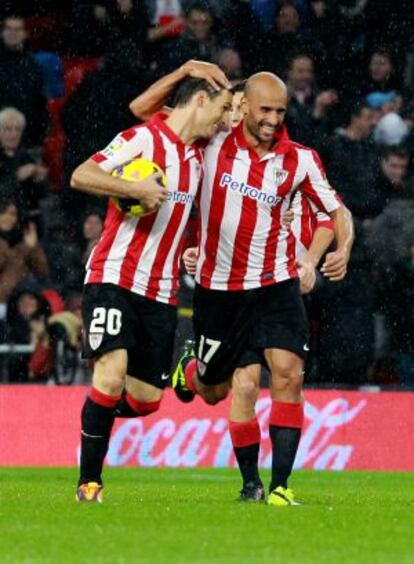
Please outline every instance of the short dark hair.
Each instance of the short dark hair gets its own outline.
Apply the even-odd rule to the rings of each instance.
[[[275,18],[278,18],[280,14],[285,7],[292,7],[298,14],[300,18],[300,12],[298,7],[298,3],[294,0],[282,0],[278,5],[276,9],[275,16]]]
[[[372,108],[364,101],[359,100],[349,105],[345,113],[345,122],[346,124],[350,124],[352,120],[353,117],[360,116],[361,112],[365,109],[371,110]]]
[[[246,80],[242,80],[238,82],[233,86],[232,85],[231,92],[234,94],[241,92],[244,92],[246,84]]]
[[[409,160],[410,158],[410,153],[407,149],[400,145],[396,145],[392,146],[385,147],[381,154],[382,159],[386,160],[387,159],[393,156],[397,157],[401,159]]]
[[[205,80],[198,78],[188,77],[183,80],[178,86],[175,92],[173,105],[177,107],[181,107],[187,104],[196,93],[200,91],[205,91],[210,99],[214,99],[222,91],[218,91]]]
[[[293,64],[296,60],[305,58],[310,60],[313,64],[313,66],[315,62],[313,57],[312,54],[305,52],[302,51],[298,51],[293,53],[291,57],[289,58],[287,66],[287,70],[289,71],[293,68]]]
[[[395,66],[394,54],[393,50],[390,46],[386,45],[378,45],[374,48],[373,48],[370,54],[370,59],[375,55],[380,55],[388,58],[393,66]]]
[[[215,14],[214,11],[211,6],[203,2],[194,2],[189,5],[185,11],[185,14],[187,18],[189,16],[191,12],[195,11],[199,11],[203,13],[209,13],[214,21]]]

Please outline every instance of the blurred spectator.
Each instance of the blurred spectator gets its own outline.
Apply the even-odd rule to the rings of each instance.
[[[6,303],[14,287],[19,283],[28,278],[43,280],[48,276],[49,270],[47,258],[43,249],[39,243],[36,227],[34,223],[29,223],[22,229],[19,224],[17,207],[12,201],[4,200],[0,202],[0,303]]]
[[[231,43],[218,36],[214,29],[214,14],[210,8],[201,2],[198,2],[191,5],[185,17],[185,31],[180,37],[170,41],[157,53],[157,65],[159,74],[164,74],[170,72],[188,60],[193,59],[203,60],[217,63],[220,50],[231,47]],[[230,61],[234,65],[234,62]]]
[[[413,191],[407,182],[401,185],[397,195],[391,199],[382,212],[372,222],[367,233],[367,243],[369,247],[370,254],[375,262],[379,266],[381,270],[392,268],[399,260],[404,260],[414,240],[414,200]]]
[[[46,132],[48,120],[45,97],[40,69],[30,53],[26,52],[25,43],[27,35],[23,18],[16,16],[8,16],[3,21],[1,37],[2,43],[0,50],[0,81],[1,85],[0,94],[0,109],[8,106],[17,107],[25,116],[27,121],[26,140],[29,145],[41,145]]]
[[[7,334],[6,339],[9,344],[19,344],[34,345],[34,331],[33,320],[46,320],[50,313],[47,304],[36,285],[32,283],[18,285],[11,295],[7,305]],[[9,382],[27,382],[29,379],[29,363],[31,358],[31,354],[23,353],[13,353],[10,357],[8,362],[9,376]]]
[[[261,70],[266,70],[274,72],[282,77],[285,76],[288,66],[289,61],[296,55],[305,53],[311,56],[319,65],[323,65],[325,60],[325,51],[321,41],[308,30],[302,27],[299,12],[294,2],[287,0],[280,4],[276,12],[274,26],[271,32],[264,34],[258,47]]]
[[[182,33],[185,25],[185,21],[183,15],[183,8],[181,0],[145,0],[148,12],[149,20],[151,27],[148,32],[148,40],[151,42],[159,42],[163,40],[178,36]]]
[[[326,157],[325,161],[329,180],[342,197],[345,204],[357,218],[364,219],[369,211],[366,204],[367,195],[376,178],[378,167],[378,151],[371,139],[371,135],[374,124],[374,111],[366,105],[361,103],[351,107],[345,128],[338,131],[329,141],[329,146],[325,149]]]
[[[48,195],[48,188],[46,183],[47,169],[42,162],[31,153],[21,144],[26,123],[25,116],[19,111],[11,107],[0,110],[0,179],[2,196],[11,198],[17,203],[21,217],[25,221],[29,219],[35,221],[39,228],[41,221],[40,201]]]
[[[83,225],[82,231],[83,241],[81,247],[82,256],[81,258],[83,266],[85,265],[93,249],[98,242],[101,236],[103,228],[103,215],[98,212],[92,211],[86,215]]]
[[[397,76],[397,70],[394,62],[394,58],[390,50],[384,47],[385,48],[377,48],[371,55],[369,60],[367,76],[363,78],[360,90],[361,96],[365,96],[373,92],[379,92],[386,93],[392,91],[401,91],[402,87],[401,78]]]
[[[338,99],[335,91],[331,90],[322,91],[318,91],[315,78],[314,66],[312,58],[307,55],[300,54],[293,57],[289,64],[286,83],[289,95],[289,103],[286,117],[286,121],[291,138],[298,142],[315,147],[319,141],[315,139],[316,128],[328,127],[327,121],[328,110],[337,104]]]
[[[403,196],[407,190],[406,183],[406,179],[410,157],[409,153],[401,147],[389,147],[383,151],[380,161],[379,173],[374,183],[370,186],[366,192],[365,198],[361,198],[360,207],[363,211],[361,215],[366,219],[370,219],[374,218],[380,214],[391,200]],[[369,225],[365,221],[365,226]]]
[[[81,336],[82,320],[79,300],[74,300],[73,294],[69,301],[76,307],[72,310],[68,308],[48,316],[37,313],[30,319],[31,341],[34,350],[29,360],[28,367],[28,377],[32,380],[45,380],[51,377],[59,384],[72,383],[75,376],[81,344]]]
[[[236,80],[241,78],[243,73],[242,62],[239,53],[233,49],[229,48],[221,49],[217,54],[217,63],[220,67],[225,73],[227,77],[231,80]]]

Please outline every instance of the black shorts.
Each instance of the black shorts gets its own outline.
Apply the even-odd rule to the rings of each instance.
[[[291,279],[276,284],[246,291],[221,291],[204,289],[197,284],[194,296],[194,328],[198,369],[200,381],[206,385],[214,385],[228,380],[236,368],[257,363],[266,365],[263,353],[267,348],[278,348],[291,351],[305,360],[308,349],[308,323],[298,279]]]
[[[128,355],[128,365],[127,374],[157,387],[163,389],[167,383],[173,354],[175,332],[177,324],[176,307],[146,298],[112,284],[89,284],[84,287],[83,304],[82,308],[84,328],[84,358],[97,358],[110,351],[117,349],[127,349]]]

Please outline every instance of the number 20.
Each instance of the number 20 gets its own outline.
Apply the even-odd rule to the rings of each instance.
[[[110,335],[116,335],[120,332],[122,324],[122,313],[120,310],[113,308],[107,309],[103,307],[96,307],[93,312],[93,319],[90,326],[89,332],[92,333],[101,333],[101,334],[105,332],[105,325],[106,327],[106,332]]]

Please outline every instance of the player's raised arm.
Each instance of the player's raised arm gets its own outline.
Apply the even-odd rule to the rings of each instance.
[[[191,60],[186,63],[171,73],[162,78],[149,87],[146,91],[132,101],[129,106],[133,114],[140,119],[146,121],[150,119],[154,113],[163,109],[169,111],[165,105],[168,98],[178,83],[187,77],[200,78],[205,80],[217,90],[224,88],[231,89],[231,84],[224,73],[216,64],[201,61]]]

